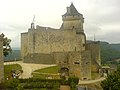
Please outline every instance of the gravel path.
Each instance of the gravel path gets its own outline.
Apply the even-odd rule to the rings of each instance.
[[[29,63],[24,63],[21,61],[18,61],[14,62],[5,62],[4,65],[17,64],[21,65],[23,72],[23,74],[19,77],[22,78],[29,78],[33,76],[31,75],[33,71],[37,70],[38,69],[47,68],[45,67],[57,66],[54,64],[49,65],[43,64],[29,64],[31,63],[27,64]],[[81,81],[80,79],[79,84],[89,84],[99,82],[105,80],[105,77],[101,77],[100,79],[95,80]]]
[[[4,65],[17,64],[21,65],[23,72],[23,74],[19,77],[22,78],[29,78],[33,76],[31,75],[33,71],[37,70],[38,69],[47,68],[45,67],[57,66],[54,64],[49,65],[43,64],[29,64],[31,63],[27,64],[29,63],[24,63],[21,61],[18,61],[14,62],[5,62]]]
[[[85,81],[79,80],[79,84],[90,84],[99,82],[105,80],[105,77],[101,77],[101,78],[94,80],[89,80],[87,81],[83,80]]]

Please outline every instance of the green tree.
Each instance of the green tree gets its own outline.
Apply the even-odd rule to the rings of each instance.
[[[3,54],[5,57],[10,53],[12,52],[11,45],[10,47],[11,40],[6,37],[5,36],[3,33],[1,34],[3,37]]]
[[[101,87],[102,85],[103,90],[120,90],[120,67],[118,70],[108,75],[108,77],[106,78],[107,79],[101,82]]]

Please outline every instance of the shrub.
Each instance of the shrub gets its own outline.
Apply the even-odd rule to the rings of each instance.
[[[118,69],[118,70],[108,75],[106,79],[105,80],[101,82],[101,86],[103,87],[103,90],[120,90],[120,69]]]
[[[72,81],[73,82],[77,85],[79,81],[79,78],[77,77],[69,77],[68,79],[69,85]]]
[[[13,79],[5,82],[6,84],[6,88],[14,90],[16,90],[19,84],[19,80],[17,79]]]

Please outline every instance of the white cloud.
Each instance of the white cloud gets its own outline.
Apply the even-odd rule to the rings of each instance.
[[[0,0],[0,9],[1,13],[0,20],[0,32],[6,33],[5,34],[6,36],[12,39],[12,47],[13,45],[15,47],[20,46],[20,33],[22,32],[26,32],[29,27],[32,20],[34,13],[36,16],[35,23],[41,25],[57,28],[59,28],[62,23],[62,19],[61,15],[63,15],[66,11],[66,7],[70,5],[71,1],[69,0]],[[120,0],[77,0],[73,0],[73,2],[78,11],[83,14],[83,15],[85,19],[84,29],[87,35],[88,40],[89,39],[93,39],[93,38],[95,32],[96,36],[99,40],[106,40],[112,43],[113,42],[119,42],[120,36],[120,25],[119,27],[120,20],[119,15],[120,17],[120,11],[119,6]],[[112,35],[114,35],[114,38],[111,38]]]

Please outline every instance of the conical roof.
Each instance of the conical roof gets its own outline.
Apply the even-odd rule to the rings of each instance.
[[[62,16],[67,16],[76,15],[80,15],[80,14],[77,10],[73,4],[72,2],[70,6],[71,7],[67,7],[67,12]]]

